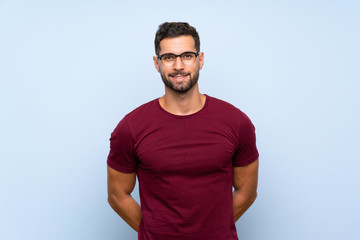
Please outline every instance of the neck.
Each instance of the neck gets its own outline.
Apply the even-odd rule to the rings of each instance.
[[[199,92],[198,85],[196,84],[190,90],[185,93],[179,93],[165,87],[165,95],[160,98],[159,102],[162,108],[168,112],[177,115],[189,115],[201,110],[205,103],[206,99],[205,95],[204,95]]]

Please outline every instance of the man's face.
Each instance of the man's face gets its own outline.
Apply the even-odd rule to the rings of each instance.
[[[203,65],[204,61],[204,57],[203,53],[200,53],[192,65],[186,65],[181,61],[180,57],[176,57],[176,62],[171,66],[167,66],[162,63],[161,60],[154,56],[154,63],[156,68],[161,75],[161,77],[166,87],[176,92],[184,93],[191,89],[195,84],[196,86],[199,76],[199,72]],[[159,55],[167,53],[171,53],[179,55],[185,52],[197,52],[195,48],[195,42],[192,36],[181,36],[173,38],[167,38],[163,39],[160,43],[160,51]]]

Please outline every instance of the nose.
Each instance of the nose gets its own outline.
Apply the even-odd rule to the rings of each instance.
[[[176,70],[183,69],[184,67],[184,65],[182,61],[180,56],[177,56],[175,60],[174,67]]]

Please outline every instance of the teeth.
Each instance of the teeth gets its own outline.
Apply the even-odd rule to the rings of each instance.
[[[187,75],[174,75],[171,77],[180,78],[185,77]]]

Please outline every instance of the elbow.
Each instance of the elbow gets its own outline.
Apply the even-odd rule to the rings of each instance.
[[[257,198],[257,192],[252,192],[254,193],[249,193],[244,195],[244,201],[247,202],[247,205],[250,206],[254,203]]]
[[[125,194],[121,194],[121,195],[109,193],[107,199],[108,203],[115,211],[121,209],[124,203],[124,201],[130,197],[131,199],[131,195]]]
[[[236,191],[233,198],[234,202],[234,206],[240,206],[244,205],[248,206],[248,207],[252,205],[255,201],[257,197],[257,192],[248,192],[246,193],[242,192],[238,192]]]
[[[255,193],[247,195],[247,197],[245,199],[246,205],[249,207],[254,203],[257,197],[257,193],[255,191]]]
[[[108,204],[113,208],[115,207],[113,207],[114,205],[114,199],[109,195],[107,199]]]
[[[257,194],[258,196],[257,192],[255,192],[251,195],[250,200],[252,205],[253,201],[254,203],[257,198]]]
[[[109,204],[114,210],[116,205],[117,205],[116,203],[118,202],[118,198],[113,194],[110,194],[109,192],[107,199],[108,204]]]

